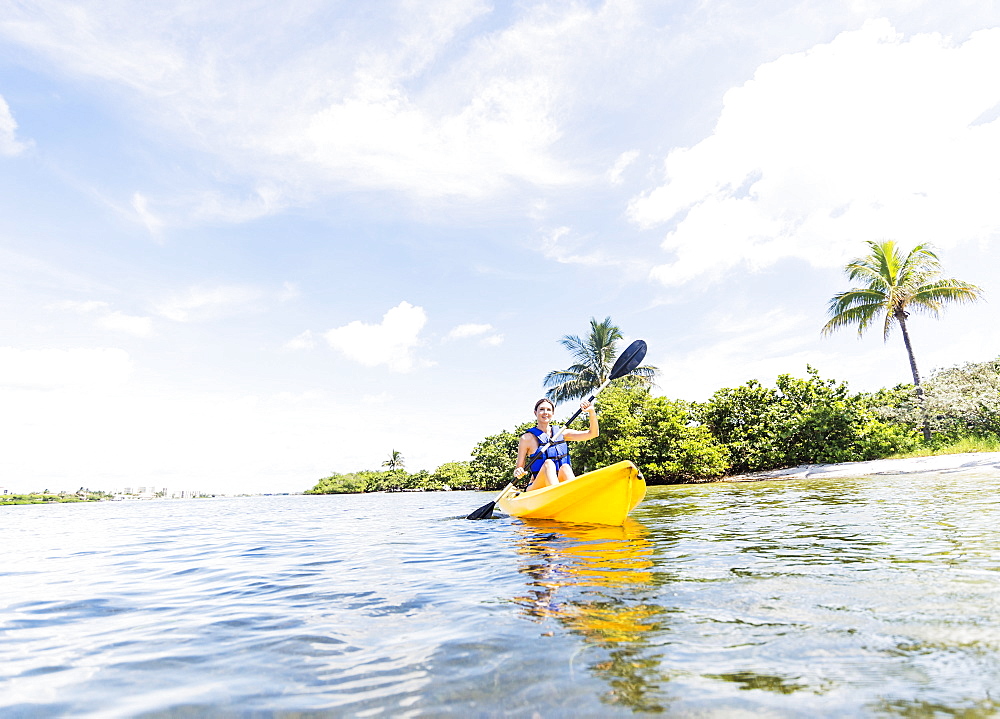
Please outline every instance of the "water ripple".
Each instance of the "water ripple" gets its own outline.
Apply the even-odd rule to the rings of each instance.
[[[1000,684],[1000,477],[923,476],[801,480],[654,488],[623,529],[502,520],[469,522],[463,516],[492,497],[476,493],[263,498],[5,507],[0,530],[0,715],[18,717],[465,716],[469,715],[618,716],[664,713],[681,716],[947,715],[990,716],[1000,711],[991,688]]]

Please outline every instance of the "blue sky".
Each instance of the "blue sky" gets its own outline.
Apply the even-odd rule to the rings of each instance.
[[[494,3],[472,0],[401,2],[182,3],[68,2],[0,2],[0,250],[0,485],[15,490],[148,485],[227,492],[300,491],[331,472],[376,467],[396,448],[413,470],[465,458],[479,439],[528,419],[545,373],[569,364],[557,339],[607,315],[650,347],[647,361],[661,367],[660,394],[703,401],[716,389],[787,372],[803,376],[807,364],[862,391],[910,380],[900,337],[820,336],[827,300],[847,285],[841,268],[873,239],[935,243],[948,273],[997,292],[1000,172],[1000,6],[978,2],[620,2]],[[922,371],[1000,355],[1000,334],[989,302],[910,322]]]

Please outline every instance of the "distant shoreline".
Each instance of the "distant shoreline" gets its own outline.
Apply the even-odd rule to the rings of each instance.
[[[877,475],[900,475],[929,473],[970,474],[993,472],[1000,474],[1000,452],[978,452],[974,453],[950,454],[897,459],[887,459],[831,464],[807,464],[789,468],[727,476],[718,481],[759,481],[773,479],[799,479],[823,477],[837,478],[862,477]]]

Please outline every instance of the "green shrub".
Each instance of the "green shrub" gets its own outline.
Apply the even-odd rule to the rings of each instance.
[[[382,483],[379,476],[385,473],[374,471],[365,470],[346,474],[334,473],[327,477],[320,479],[313,488],[304,492],[308,494],[356,493],[382,490]]]
[[[728,467],[728,457],[725,449],[705,428],[696,422],[689,403],[650,396],[649,390],[627,377],[606,389],[597,401],[600,419],[600,436],[594,439],[570,445],[574,469],[578,474],[624,460],[630,460],[639,467],[647,481],[652,484],[674,483],[722,476]],[[583,429],[587,424],[581,420],[573,427]]]
[[[429,488],[438,489],[464,490],[474,488],[469,462],[448,462],[438,467],[429,477]]]
[[[504,431],[487,437],[475,446],[471,453],[472,457],[469,468],[473,488],[485,490],[500,490],[513,480],[513,471],[516,461],[517,449],[520,436],[534,423],[527,423],[519,426],[514,432]]]
[[[434,479],[433,475],[425,470],[409,473],[402,469],[377,471],[365,470],[344,474],[335,473],[318,481],[312,489],[306,491],[305,494],[332,494],[343,493],[416,491],[430,489],[442,489],[442,485]]]
[[[807,464],[845,462],[880,458],[912,448],[919,440],[912,428],[881,418],[871,395],[850,393],[846,384],[820,378],[816,369],[807,366],[808,379],[798,379],[786,374],[778,376],[775,389],[765,388],[755,379],[740,387],[720,389],[707,403],[699,405],[699,415],[713,436],[727,448],[735,472],[756,471]]]
[[[942,446],[959,441],[964,437],[989,439],[1000,438],[1000,358],[986,362],[969,363],[935,371],[923,381],[924,399],[930,428],[934,435],[931,446]],[[919,428],[922,419],[919,402],[910,384],[896,389],[904,390],[900,400],[884,407],[884,414],[895,421]]]

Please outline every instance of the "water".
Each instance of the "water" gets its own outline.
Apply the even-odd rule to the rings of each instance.
[[[632,716],[637,715],[810,717],[821,716],[1000,716],[1000,477],[943,475],[780,481],[652,488],[625,528],[588,528],[505,519],[473,522],[462,517],[492,497],[478,493],[256,498],[4,507],[0,516],[0,717]]]

